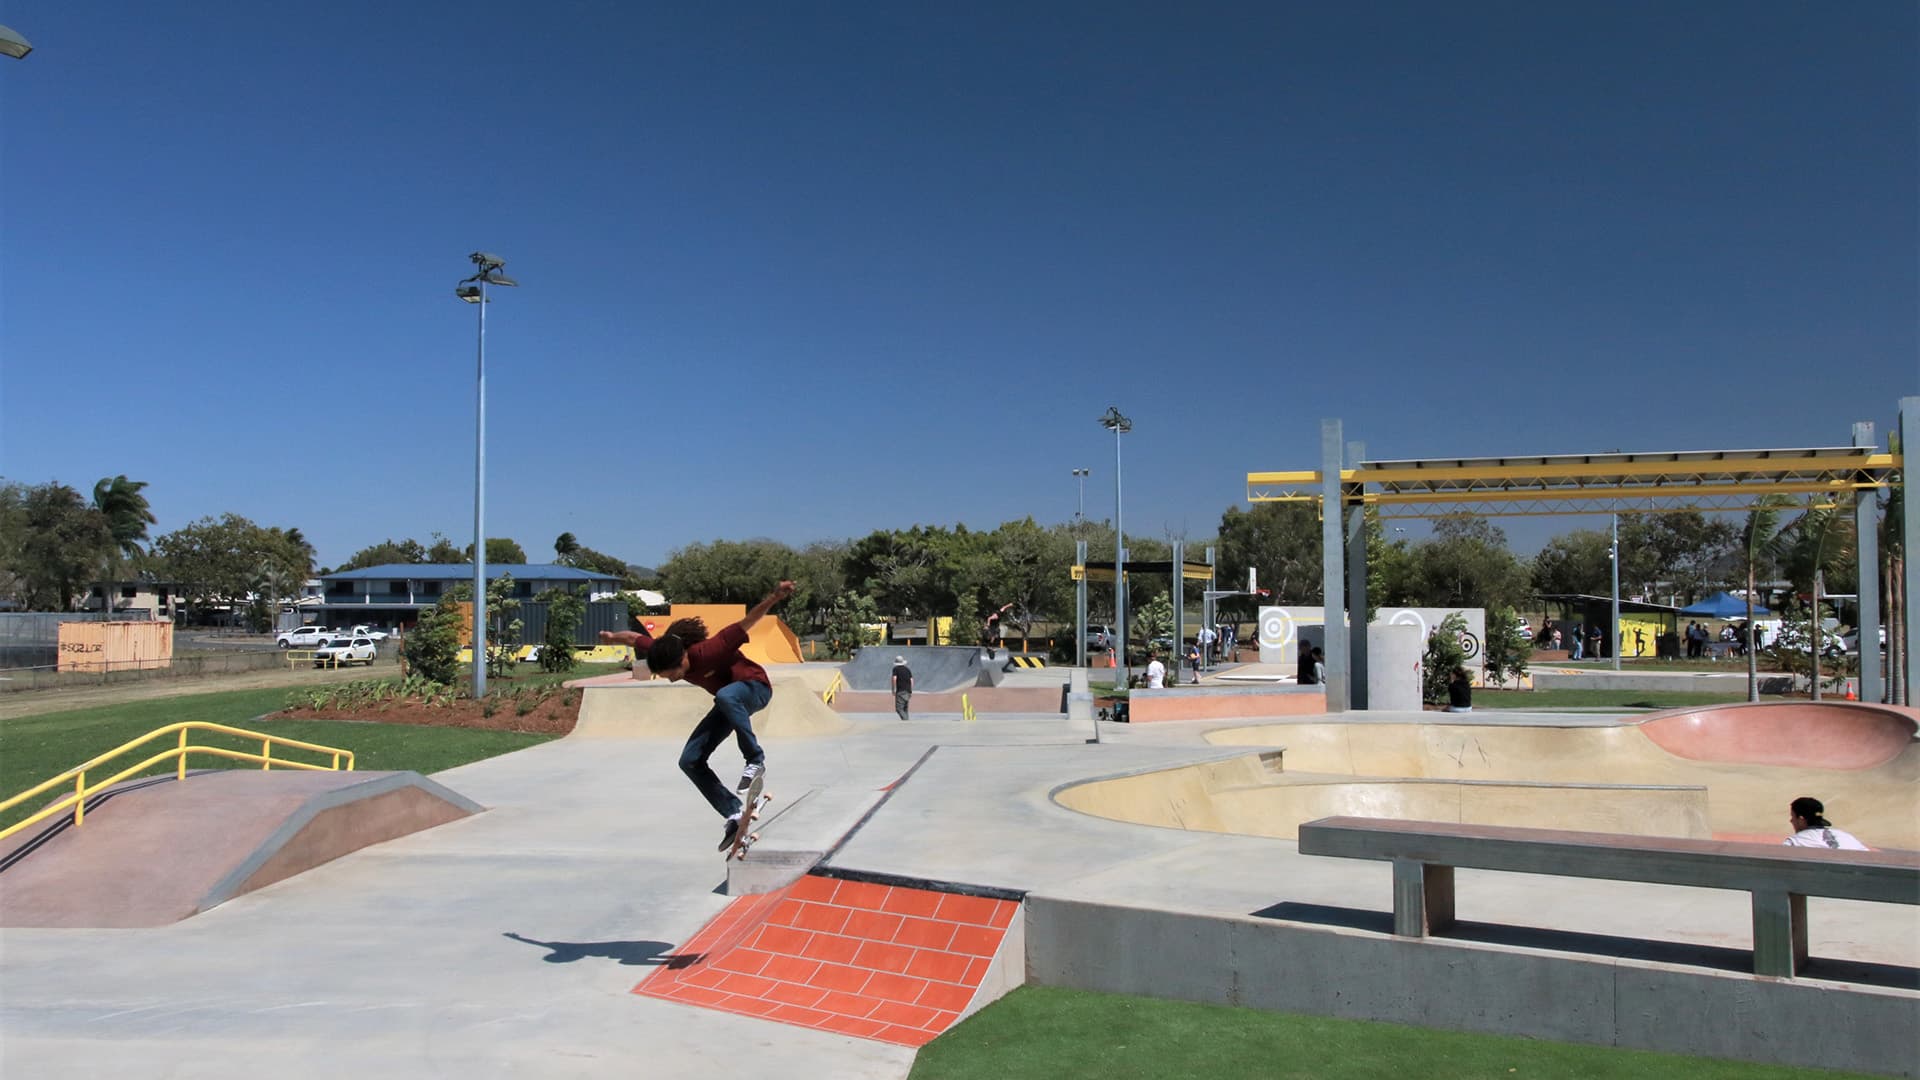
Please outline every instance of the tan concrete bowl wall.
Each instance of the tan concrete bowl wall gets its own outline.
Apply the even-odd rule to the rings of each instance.
[[[1828,817],[1874,847],[1920,849],[1920,745],[1908,740],[1889,758],[1878,750],[1864,753],[1853,746],[1856,734],[1840,729],[1832,737],[1844,747],[1825,756],[1827,761],[1887,758],[1876,764],[1847,768],[1698,760],[1664,750],[1647,732],[1648,723],[1563,728],[1458,724],[1376,724],[1278,723],[1208,732],[1207,741],[1226,746],[1283,747],[1285,772],[1384,778],[1704,788],[1706,792],[1710,834],[1725,839],[1785,839],[1787,803],[1801,795],[1814,795],[1827,805]],[[1820,739],[1817,730],[1800,738]]]
[[[1062,789],[1054,797],[1063,806],[1099,817],[1161,827],[1295,839],[1299,823],[1326,816],[1349,815],[1478,824],[1496,824],[1697,838],[1710,836],[1707,791],[1699,787],[1353,778],[1277,771],[1275,755],[1255,753],[1225,760],[1089,782]]]

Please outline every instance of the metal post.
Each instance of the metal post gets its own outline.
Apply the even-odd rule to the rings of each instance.
[[[1116,498],[1115,523],[1115,632],[1117,641],[1110,642],[1110,648],[1117,648],[1115,686],[1122,687],[1130,685],[1128,656],[1126,647],[1128,640],[1126,609],[1125,559],[1124,534],[1122,519],[1121,426],[1115,424],[1114,429],[1116,444],[1116,467],[1115,476]]]
[[[487,305],[486,276],[483,272],[479,280],[480,300],[478,307],[476,460],[474,548],[474,593],[471,641],[473,662],[472,691],[474,699],[483,698],[486,692],[486,602],[484,510],[485,426],[485,374],[484,359],[485,317]]]
[[[1346,629],[1344,553],[1342,462],[1342,423],[1335,418],[1321,421],[1324,648],[1326,663],[1325,701],[1328,713],[1343,713],[1349,708],[1348,634]]]
[[[1920,597],[1920,505],[1916,505],[1915,495],[1920,493],[1920,485],[1914,484],[1915,466],[1908,458],[1920,459],[1920,395],[1901,398],[1899,405],[1899,426],[1901,441],[1901,520],[1899,527],[1903,573],[1900,585],[1903,604],[1901,615],[1903,638],[1901,653],[1905,698],[1911,703],[1916,696],[1916,678],[1920,676],[1920,619],[1914,618],[1916,597]]]
[[[1174,616],[1172,642],[1173,655],[1170,669],[1173,674],[1171,685],[1179,685],[1180,659],[1184,652],[1184,572],[1185,545],[1183,540],[1175,540],[1172,544],[1173,573],[1170,591]],[[1198,682],[1198,669],[1193,678]]]
[[[1860,702],[1877,702],[1886,700],[1881,659],[1880,568],[1878,546],[1878,507],[1877,488],[1862,488],[1855,491],[1855,521],[1857,541],[1857,602],[1858,651],[1860,662]],[[1876,447],[1874,424],[1870,422],[1859,422],[1853,425],[1853,444],[1858,447]]]
[[[1611,668],[1616,671],[1621,670],[1620,645],[1620,607],[1618,513],[1611,515],[1610,567],[1611,573],[1611,601],[1610,616],[1611,624],[1608,637]]]
[[[1076,565],[1082,568],[1080,577],[1076,584],[1076,644],[1075,648],[1076,666],[1082,668],[1087,667],[1087,623],[1088,585],[1085,573],[1087,558],[1087,542],[1082,538],[1076,542]]]
[[[1368,706],[1368,636],[1369,626],[1366,533],[1362,485],[1354,485],[1348,495],[1353,499],[1346,511],[1345,524],[1348,566],[1347,593],[1352,610],[1349,634],[1349,667],[1351,674],[1349,701],[1353,710],[1366,710]],[[1364,443],[1352,442],[1347,445],[1347,460],[1357,468],[1366,455]]]

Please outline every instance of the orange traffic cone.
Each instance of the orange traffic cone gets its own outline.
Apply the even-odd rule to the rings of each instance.
[[[1113,650],[1109,648],[1108,653],[1108,668],[1113,669],[1117,669],[1117,664],[1115,654]]]
[[[1858,701],[1852,680],[1847,681],[1844,699],[1850,701]]]

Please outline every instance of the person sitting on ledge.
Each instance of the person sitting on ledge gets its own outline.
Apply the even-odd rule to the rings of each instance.
[[[1450,678],[1448,685],[1449,703],[1445,711],[1451,713],[1468,713],[1472,711],[1472,688],[1471,679],[1464,667],[1456,666]]]
[[[1843,850],[1871,850],[1850,833],[1834,827],[1823,815],[1824,807],[1820,800],[1812,797],[1799,797],[1790,804],[1789,820],[1795,833],[1784,841],[1785,846],[1824,848]]]

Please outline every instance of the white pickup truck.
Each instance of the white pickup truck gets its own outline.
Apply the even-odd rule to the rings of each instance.
[[[327,644],[336,633],[326,626],[302,626],[289,631],[282,632],[276,636],[276,644],[280,649],[301,648],[314,648]]]
[[[376,642],[383,641],[389,636],[386,632],[365,624],[356,625],[348,632],[349,636],[370,638]]]
[[[377,647],[373,639],[363,636],[333,638],[315,652],[314,663],[316,667],[344,666],[356,663],[372,665],[377,655]]]

